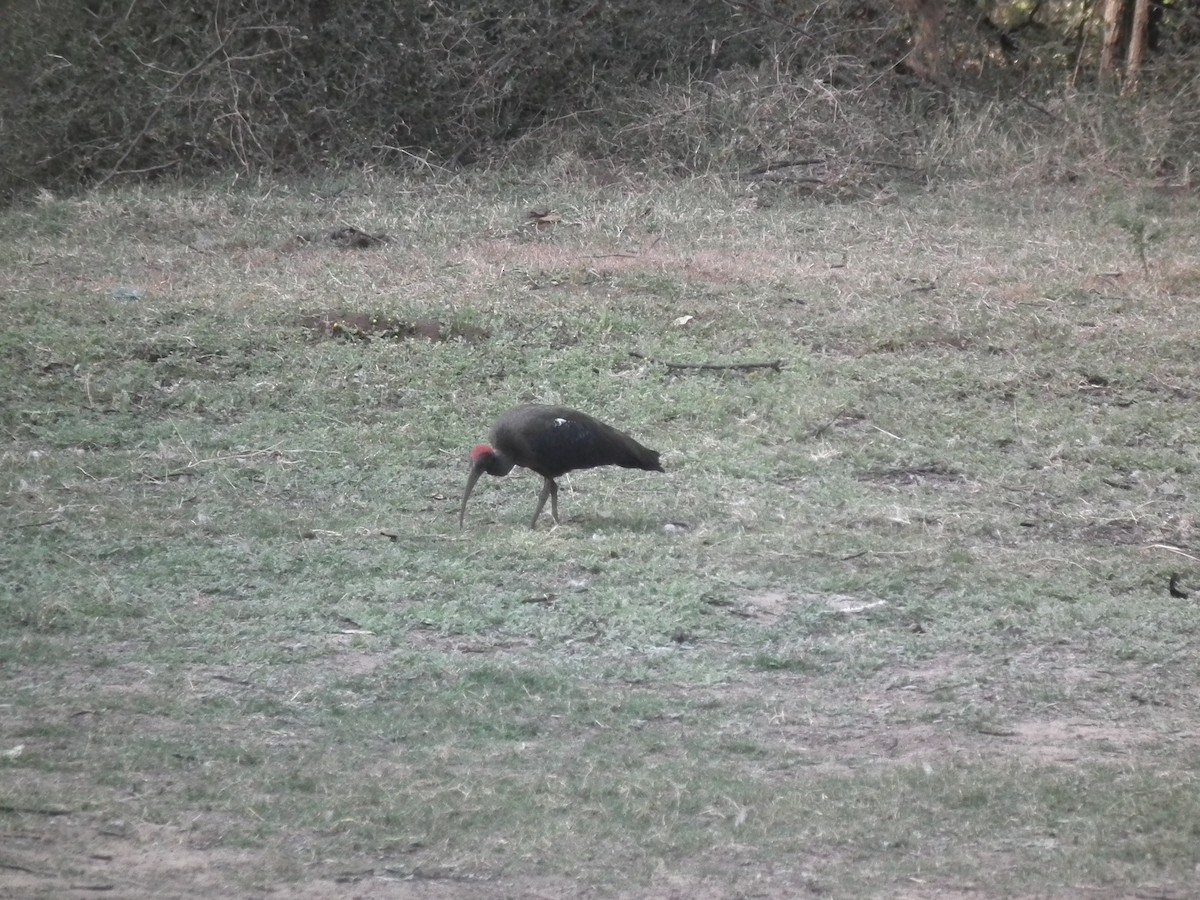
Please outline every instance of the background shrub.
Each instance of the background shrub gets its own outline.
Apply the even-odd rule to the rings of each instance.
[[[790,152],[875,152],[906,141],[921,124],[999,99],[1077,90],[1092,20],[1052,3],[1041,21],[980,6],[953,5],[942,35],[954,83],[927,85],[904,73],[907,23],[899,7],[881,0],[841,0],[817,4],[698,0],[684,5],[633,0],[531,0],[400,0],[387,4],[337,4],[327,0],[221,0],[203,7],[184,0],[11,0],[0,40],[0,143],[0,197],[8,199],[37,187],[68,188],[132,175],[189,174],[222,169],[297,171],[340,164],[390,164],[418,158],[464,163],[498,152],[538,152],[567,140],[586,153],[660,159],[686,169],[761,163]],[[1157,77],[1171,87],[1145,91],[1138,102],[1168,102],[1173,144],[1182,148],[1197,135],[1196,61],[1186,37],[1195,22],[1176,4],[1172,29],[1163,32]]]

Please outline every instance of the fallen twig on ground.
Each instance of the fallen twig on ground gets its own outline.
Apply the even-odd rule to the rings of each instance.
[[[654,359],[632,350],[629,355],[634,358],[664,366],[670,371],[693,370],[727,370],[744,371],[762,369],[769,369],[779,373],[782,369],[783,361],[779,359],[768,361],[720,364],[716,363],[678,363]]]

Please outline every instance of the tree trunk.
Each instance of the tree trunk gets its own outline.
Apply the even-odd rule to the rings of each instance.
[[[1100,78],[1102,83],[1111,84],[1119,79],[1121,63],[1126,0],[1104,0],[1104,31],[1100,65]]]
[[[1150,0],[1134,0],[1134,8],[1123,92],[1136,93],[1147,47],[1150,16]]]
[[[916,19],[913,34],[913,49],[907,61],[908,68],[920,77],[933,82],[940,82],[942,78],[940,27],[945,15],[945,0],[898,0],[898,5]]]

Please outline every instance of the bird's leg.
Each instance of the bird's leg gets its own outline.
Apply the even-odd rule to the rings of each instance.
[[[537,506],[531,522],[531,528],[536,528],[536,523],[545,505],[547,499],[550,493],[551,480],[547,478],[543,477],[543,486],[539,496]]]
[[[555,522],[558,523],[557,502],[557,486],[554,480],[544,477],[544,483],[533,518],[531,522],[531,528],[536,527],[536,523],[545,505],[547,498],[551,499],[552,515]]]

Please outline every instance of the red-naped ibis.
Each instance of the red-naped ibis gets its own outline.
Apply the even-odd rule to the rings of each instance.
[[[558,522],[556,478],[570,471],[609,465],[663,472],[658,453],[647,448],[628,435],[588,415],[565,407],[532,404],[517,407],[505,413],[492,427],[490,436],[493,446],[478,444],[470,452],[470,472],[460,511],[460,528],[464,523],[468,498],[482,473],[499,477],[508,474],[514,466],[521,466],[540,474],[544,482],[530,527],[535,527],[548,497],[551,502],[552,517]]]

